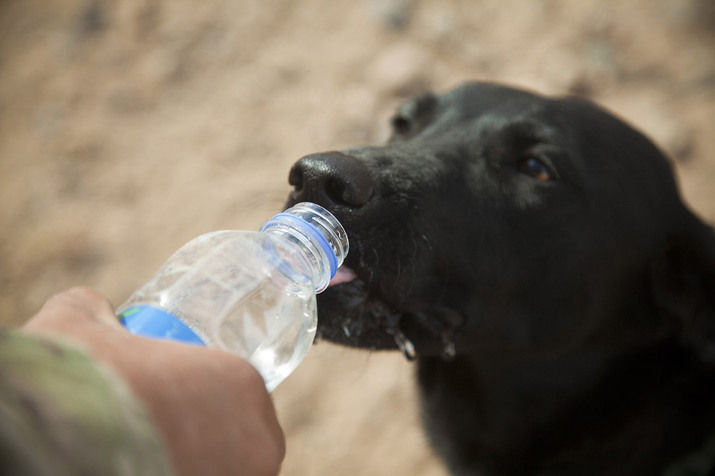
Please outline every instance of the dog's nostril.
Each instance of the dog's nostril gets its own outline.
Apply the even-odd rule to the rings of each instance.
[[[326,190],[327,195],[337,202],[345,202],[349,203],[351,200],[347,196],[347,188],[344,182],[339,180],[331,179],[326,182]]]
[[[334,202],[345,204],[351,206],[362,206],[372,197],[373,191],[372,187],[368,186],[363,187],[354,185],[354,183],[345,181],[339,179],[335,179],[327,182],[326,193]]]
[[[299,160],[292,168],[289,175],[289,182],[294,188],[293,196],[296,200],[352,207],[359,207],[364,205],[372,198],[374,191],[372,176],[367,166],[361,161],[355,157],[336,152],[309,155]]]
[[[296,192],[300,191],[303,187],[303,173],[301,168],[296,165],[291,168],[289,175],[289,184],[293,186]]]

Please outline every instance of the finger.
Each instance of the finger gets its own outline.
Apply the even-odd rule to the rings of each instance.
[[[82,287],[76,287],[68,290],[72,297],[79,299],[81,305],[85,307],[91,317],[96,321],[119,329],[123,329],[115,313],[114,307],[110,301],[102,294],[90,288]]]
[[[35,316],[30,319],[24,327],[26,331],[60,330],[65,328],[94,322],[114,327],[121,328],[115,316],[111,303],[101,293],[86,287],[75,287],[50,297],[44,304]]]

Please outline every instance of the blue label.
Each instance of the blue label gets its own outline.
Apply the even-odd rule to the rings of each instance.
[[[118,315],[120,322],[133,334],[145,337],[170,340],[176,341],[189,344],[205,346],[203,340],[188,326],[177,317],[161,309],[150,306],[135,306],[124,311]]]

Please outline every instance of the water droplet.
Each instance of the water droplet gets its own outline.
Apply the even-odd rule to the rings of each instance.
[[[393,329],[393,338],[395,342],[398,347],[402,352],[405,358],[409,361],[413,361],[416,359],[417,355],[415,348],[412,342],[398,329]]]
[[[456,356],[456,347],[454,343],[455,342],[447,342],[449,343],[445,343],[442,353],[442,359],[447,362],[453,361]]]
[[[347,317],[343,319],[340,325],[344,334],[348,338],[354,338],[361,335],[363,331],[363,326],[362,322],[358,319],[354,319],[351,317]]]
[[[346,337],[350,338],[352,333],[350,329],[350,319],[347,319],[342,322],[342,329]]]
[[[442,337],[442,343],[443,347],[441,356],[444,362],[449,362],[453,361],[457,354],[456,347],[454,340],[454,335],[444,334]]]

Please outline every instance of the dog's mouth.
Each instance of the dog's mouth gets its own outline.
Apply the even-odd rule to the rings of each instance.
[[[319,317],[324,317],[327,312],[332,320],[336,317],[329,310],[338,303],[344,312],[340,322],[325,326],[319,326],[318,335],[339,343],[362,346],[366,344],[375,349],[381,349],[388,346],[396,345],[408,360],[414,360],[417,356],[415,346],[400,328],[401,313],[387,305],[383,300],[379,299],[369,292],[363,280],[359,278],[354,270],[346,266],[341,266],[329,283],[326,298],[330,299],[327,311],[320,309]],[[385,336],[391,336],[393,343],[385,342]],[[335,336],[336,331],[343,334]],[[337,330],[334,324],[339,324]]]
[[[430,305],[417,299],[405,299],[402,305],[396,305],[381,296],[380,291],[366,284],[375,280],[361,276],[361,272],[344,265],[336,273],[325,292],[318,296],[318,318],[319,322],[317,336],[339,344],[376,350],[399,349],[407,360],[414,360],[418,355],[439,353],[445,360],[451,360],[456,355],[455,332],[463,322],[462,315]]]

